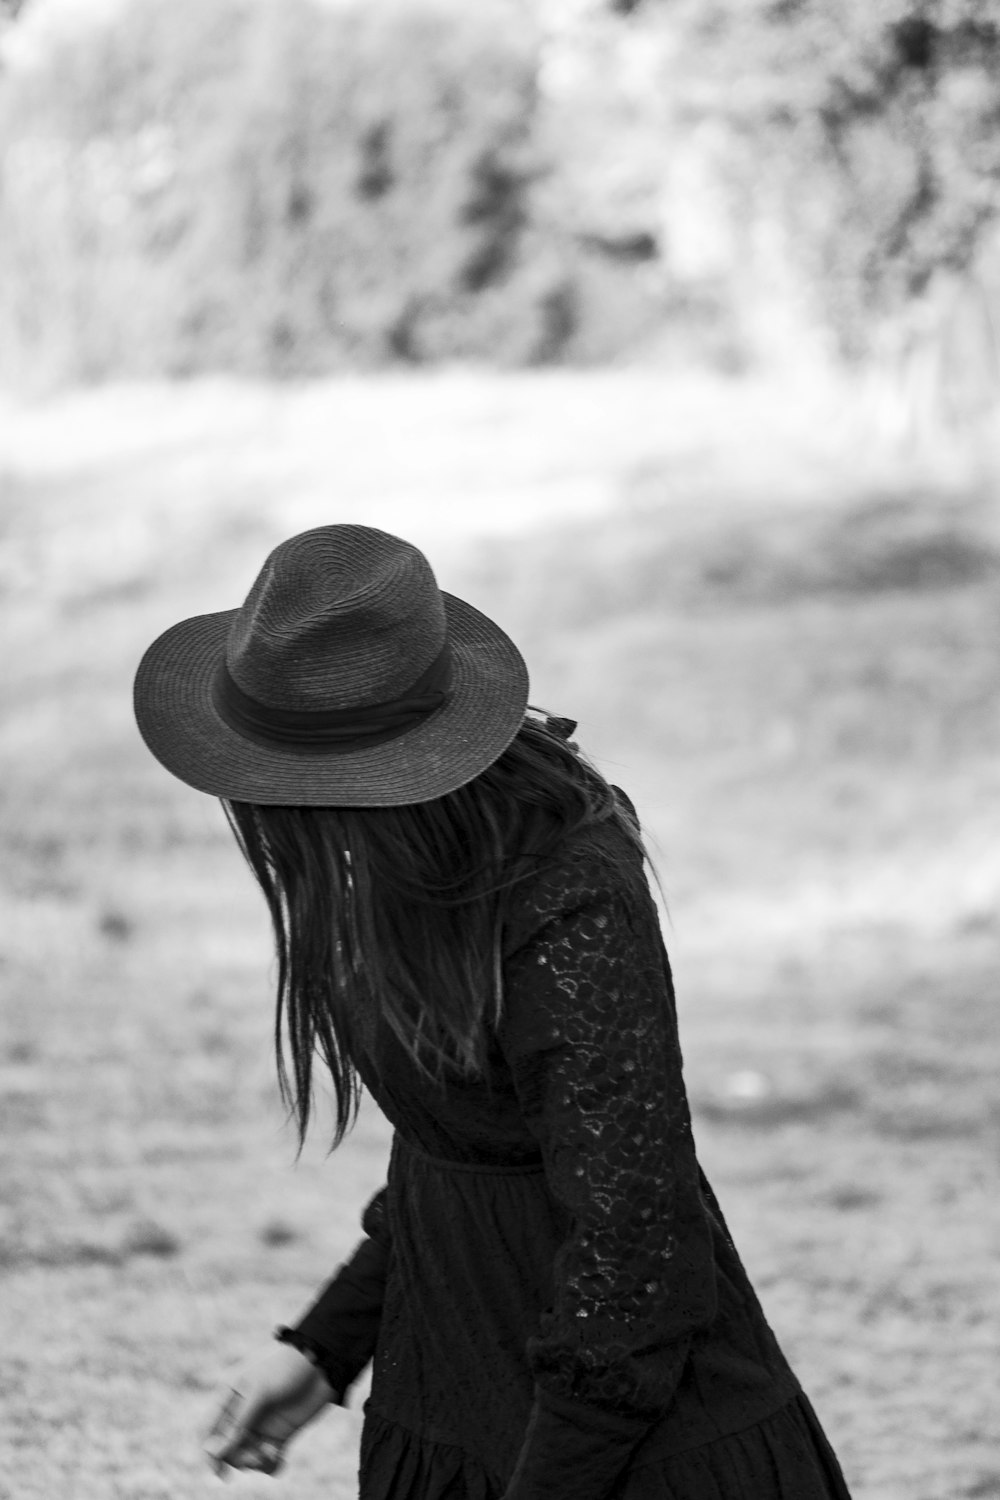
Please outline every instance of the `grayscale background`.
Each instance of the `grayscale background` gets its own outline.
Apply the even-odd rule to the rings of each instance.
[[[400,533],[427,551],[441,584],[494,616],[523,648],[536,703],[579,721],[578,741],[637,802],[665,891],[696,1140],[768,1314],[830,1435],[857,1500],[986,1500],[1000,1496],[997,1106],[1000,853],[1000,4],[995,0],[355,0],[0,0],[0,1497],[4,1500],[199,1500],[220,1492],[198,1449],[226,1368],[295,1316],[359,1238],[358,1211],[385,1176],[388,1128],[371,1105],[332,1158],[318,1129],[298,1166],[278,1099],[271,1052],[273,974],[266,914],[214,802],[170,779],[141,745],[131,717],[131,675],[148,642],[181,617],[240,604],[269,548],[301,528],[352,519]],[[293,1447],[286,1477],[234,1479],[239,1495],[351,1500],[364,1385]]]

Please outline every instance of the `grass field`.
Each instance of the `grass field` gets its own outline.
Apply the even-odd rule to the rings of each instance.
[[[850,413],[813,394],[635,372],[343,382],[279,391],[217,383],[94,393],[0,413],[0,604],[3,620],[0,1116],[6,1142],[0,1186],[0,1496],[5,1500],[193,1500],[219,1491],[198,1450],[226,1364],[266,1342],[356,1242],[359,1209],[383,1180],[389,1134],[372,1106],[331,1159],[318,1132],[298,1166],[277,1100],[270,1054],[270,958],[264,911],[214,803],[172,781],[148,755],[131,725],[130,678],[145,644],[181,615],[238,604],[269,547],[294,529],[330,520],[363,519],[407,534],[427,548],[444,584],[495,615],[524,646],[537,702],[580,719],[579,739],[639,803],[663,882],[698,1146],[768,1312],[837,1447],[857,1500],[962,1500],[1000,1496],[998,1107],[1000,934],[1000,521],[986,480],[926,484],[860,443]],[[363,1388],[302,1439],[283,1480],[234,1478],[234,1494],[342,1500],[353,1496]]]

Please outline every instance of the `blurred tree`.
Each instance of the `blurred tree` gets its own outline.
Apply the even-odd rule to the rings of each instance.
[[[681,359],[707,358],[730,368],[800,350],[807,323],[828,328],[851,359],[888,351],[920,390],[949,381],[954,405],[980,399],[954,372],[974,355],[986,386],[999,381],[987,250],[1000,199],[1000,0],[479,0],[361,0],[331,7],[305,0],[125,0],[106,14],[76,6],[73,32],[31,36],[48,7],[28,4],[0,86],[0,371],[17,379],[47,367],[60,378],[225,368],[292,376],[343,366],[474,358],[513,363],[605,358],[636,346]]]
[[[664,81],[678,131],[710,123],[723,128],[714,162],[729,191],[736,223],[762,211],[780,216],[792,252],[846,355],[868,354],[883,324],[923,298],[940,272],[962,273],[973,264],[1000,209],[1000,10],[995,0],[665,0],[643,0],[642,13],[666,28],[674,45]]]
[[[10,75],[0,102],[0,362],[8,372],[47,363],[63,379],[222,368],[296,376],[339,367],[469,356],[521,363],[555,358],[573,331],[573,292],[560,256],[533,227],[532,194],[545,169],[534,143],[537,49],[532,30],[508,0],[465,6],[458,0],[383,0],[378,5],[318,6],[307,0],[132,0],[118,14],[49,45],[30,69]]]

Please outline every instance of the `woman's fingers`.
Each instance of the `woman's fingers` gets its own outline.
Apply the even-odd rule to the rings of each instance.
[[[284,1459],[280,1444],[273,1440],[265,1438],[255,1438],[248,1434],[246,1454],[239,1467],[269,1475],[277,1473],[283,1465]]]
[[[221,1407],[215,1420],[207,1436],[209,1440],[226,1437],[232,1432],[237,1416],[238,1411],[243,1402],[243,1397],[237,1389],[232,1389]]]
[[[280,1443],[248,1432],[240,1443],[232,1445],[222,1454],[215,1457],[210,1456],[210,1463],[218,1476],[224,1477],[227,1468],[273,1475],[280,1471],[284,1464],[284,1456]]]
[[[283,1446],[289,1434],[289,1424],[279,1417],[270,1423],[265,1420],[254,1423],[259,1403],[246,1403],[240,1393],[233,1390],[223,1405],[205,1440],[205,1450],[214,1471],[219,1477],[225,1477],[226,1468],[251,1470],[271,1475],[277,1473],[284,1464]]]
[[[205,1440],[205,1450],[211,1464],[217,1475],[223,1475],[225,1466],[239,1467],[239,1455],[246,1442],[248,1435],[246,1420],[250,1414],[240,1392],[233,1389],[223,1404]]]

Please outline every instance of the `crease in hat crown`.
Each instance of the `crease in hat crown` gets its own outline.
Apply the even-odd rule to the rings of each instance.
[[[226,641],[225,664],[237,686],[258,703],[276,709],[337,710],[376,705],[406,692],[440,654],[448,636],[443,600],[428,560],[413,544],[372,528],[347,524],[316,528],[288,539],[269,554],[242,607],[235,614]]]

